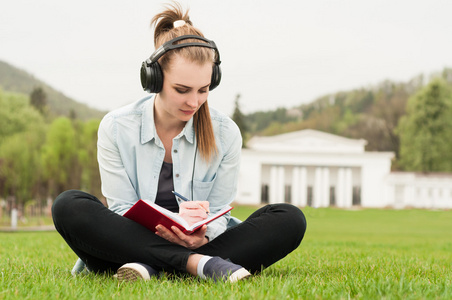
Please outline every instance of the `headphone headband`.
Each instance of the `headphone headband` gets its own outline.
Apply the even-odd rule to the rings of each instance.
[[[147,59],[142,64],[141,70],[140,72],[141,82],[143,89],[151,93],[156,93],[160,92],[163,86],[163,73],[159,64],[158,61],[165,53],[172,50],[187,47],[204,47],[212,49],[215,51],[216,55],[212,71],[211,83],[209,89],[212,90],[219,85],[221,80],[220,59],[220,55],[215,43],[212,41],[200,36],[194,35],[184,35],[175,38],[165,43],[161,46]],[[198,42],[192,42],[176,44],[174,43],[186,39],[197,39],[205,42],[206,43]]]
[[[173,39],[165,43],[161,46],[151,55],[149,59],[151,63],[156,62],[162,56],[167,52],[172,50],[181,48],[194,46],[199,47],[205,47],[210,48],[215,50],[216,54],[216,58],[215,63],[220,64],[221,63],[220,59],[220,55],[215,43],[213,41],[200,36],[194,35],[183,35],[185,36],[180,36]],[[186,39],[196,39],[201,40],[207,43],[194,42],[175,44],[177,42]]]

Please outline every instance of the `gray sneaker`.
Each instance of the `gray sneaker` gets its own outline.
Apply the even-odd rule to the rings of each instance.
[[[246,269],[239,265],[237,265],[229,261],[223,259],[219,257],[213,257],[208,260],[204,266],[203,273],[206,278],[211,278],[215,281],[234,282],[247,278],[251,275]]]
[[[157,276],[159,272],[154,269],[146,264],[138,263],[127,263],[119,268],[115,277],[117,277],[119,281],[133,281],[141,279],[144,280],[149,280],[153,276]]]

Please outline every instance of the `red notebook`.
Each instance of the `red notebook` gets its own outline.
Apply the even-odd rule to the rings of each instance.
[[[191,225],[188,224],[186,220],[181,217],[177,214],[170,211],[156,204],[146,200],[140,200],[132,206],[123,216],[126,217],[144,226],[155,233],[156,231],[155,227],[160,224],[169,229],[173,226],[177,227],[186,234],[191,234],[202,227],[202,225],[207,224],[230,211],[234,207],[227,206],[215,214],[210,216],[204,220],[198,222]]]

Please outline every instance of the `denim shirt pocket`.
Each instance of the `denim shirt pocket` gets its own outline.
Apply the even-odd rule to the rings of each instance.
[[[210,193],[213,187],[216,180],[216,173],[210,181],[201,181],[193,180],[194,199],[192,200],[203,201],[207,201]]]

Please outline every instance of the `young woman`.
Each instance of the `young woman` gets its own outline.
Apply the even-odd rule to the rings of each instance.
[[[154,41],[157,51],[142,65],[141,78],[144,89],[152,93],[149,97],[107,114],[100,124],[98,135],[98,159],[102,182],[102,191],[108,202],[108,209],[95,197],[80,191],[67,191],[58,196],[52,208],[54,222],[57,230],[91,272],[116,272],[119,279],[149,278],[161,272],[187,272],[198,277],[233,282],[247,277],[252,273],[257,273],[284,257],[299,246],[306,230],[306,221],[300,209],[288,204],[273,204],[260,208],[243,223],[227,214],[204,226],[192,235],[186,235],[176,228],[167,228],[159,224],[156,234],[122,215],[140,199],[146,199],[181,215],[191,223],[206,218],[206,209],[215,214],[234,200],[238,178],[242,139],[238,127],[229,117],[208,107],[207,96],[221,81],[219,53],[215,43],[204,38],[201,32],[192,25],[187,13],[175,4],[153,18],[152,23],[155,27]],[[195,201],[179,202],[171,191],[177,192]]]

